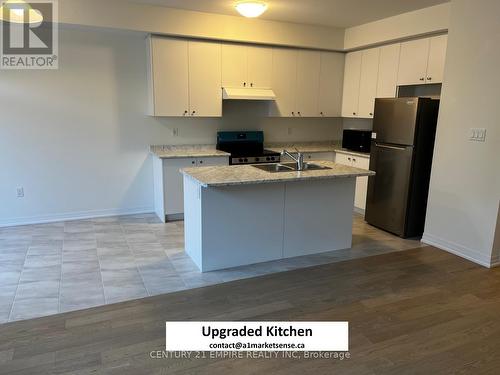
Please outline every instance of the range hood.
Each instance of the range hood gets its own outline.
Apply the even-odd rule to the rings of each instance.
[[[270,89],[246,88],[223,88],[223,99],[228,100],[266,100],[268,101],[277,99],[275,93]]]

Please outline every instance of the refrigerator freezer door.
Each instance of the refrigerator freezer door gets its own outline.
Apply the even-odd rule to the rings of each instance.
[[[401,236],[405,236],[405,228],[407,213],[407,206],[412,164],[413,147],[409,146],[401,147],[373,142],[371,147],[370,170],[376,171],[376,175],[369,177],[365,218],[368,223],[385,230]]]
[[[419,98],[387,98],[379,99],[377,98],[375,102],[375,113],[373,123],[373,132],[376,133],[376,138],[378,142],[405,145],[412,145],[414,144]]]

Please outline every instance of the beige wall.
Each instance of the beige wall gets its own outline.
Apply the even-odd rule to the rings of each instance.
[[[500,55],[500,24],[498,20],[500,5],[499,0],[453,0],[451,7],[451,16],[445,72],[432,173],[427,216],[423,240],[485,265],[490,264],[497,220],[500,195],[500,108],[498,99]],[[470,127],[486,128],[487,133],[486,142],[473,142],[468,140]]]
[[[247,19],[243,17],[212,14],[154,6],[128,3],[122,0],[61,0],[59,10],[59,18],[61,23],[72,25],[79,25],[171,35],[247,42],[335,50],[343,50],[344,38],[344,29],[253,19]]]
[[[391,17],[346,29],[345,34],[344,49],[349,50],[403,39],[446,31],[449,25],[450,2],[439,5]]]

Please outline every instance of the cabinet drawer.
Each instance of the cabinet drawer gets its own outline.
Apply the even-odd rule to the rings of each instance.
[[[206,157],[202,158],[197,158],[196,161],[196,165],[201,167],[202,166],[208,166],[225,165],[229,165],[229,157]]]
[[[339,164],[351,166],[352,164],[351,157],[346,154],[342,153],[336,152],[335,157],[335,162]]]

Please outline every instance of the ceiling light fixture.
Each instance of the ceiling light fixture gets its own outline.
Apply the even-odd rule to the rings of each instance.
[[[261,1],[253,1],[246,0],[242,1],[238,1],[235,5],[236,10],[243,16],[249,18],[253,18],[258,17],[261,15],[267,10],[268,6],[265,2]]]
[[[43,21],[43,17],[41,13],[37,10],[33,9],[29,4],[22,0],[8,0],[2,2],[2,6],[0,6],[0,21],[15,23],[20,24],[26,23],[33,24],[41,23]],[[25,22],[25,16],[27,16],[27,20]]]

